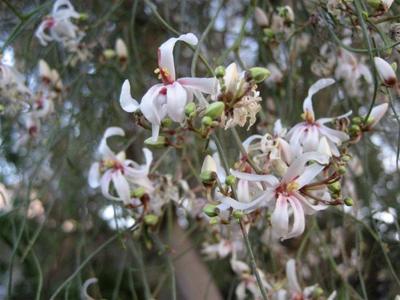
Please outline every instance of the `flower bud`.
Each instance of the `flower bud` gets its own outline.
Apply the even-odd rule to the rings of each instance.
[[[84,21],[88,20],[89,16],[88,14],[84,13],[80,13],[79,16],[79,20]]]
[[[128,52],[127,47],[124,41],[120,38],[119,37],[116,41],[115,47],[115,51],[119,58],[121,62],[123,62],[127,60],[128,56]]]
[[[218,66],[215,70],[215,75],[217,78],[221,78],[225,76],[225,67],[223,66]]]
[[[196,106],[194,102],[192,102],[188,103],[185,107],[185,114],[187,117],[191,117],[195,115],[193,115],[196,111]]]
[[[352,158],[350,155],[346,154],[342,156],[342,161],[347,162],[349,162]]]
[[[222,102],[220,100],[209,105],[206,110],[205,115],[213,119],[215,119],[221,116],[224,110],[225,106],[226,105]]]
[[[207,127],[211,126],[213,122],[212,118],[208,116],[204,116],[201,121],[203,125]]]
[[[261,67],[254,67],[250,69],[249,69],[247,74],[249,79],[252,80],[253,80],[257,83],[259,83],[263,81],[268,78],[271,74],[271,73],[268,69]]]
[[[341,185],[339,181],[337,181],[333,183],[328,185],[328,187],[331,192],[338,193],[341,191]]]
[[[116,54],[114,50],[112,49],[105,49],[103,52],[103,56],[107,59],[111,59],[115,57]]]
[[[232,212],[232,216],[236,219],[240,220],[244,215],[244,212],[240,210],[235,210]]]
[[[352,118],[352,123],[357,124],[355,125],[360,125],[362,122],[362,118],[358,116]]]
[[[219,223],[219,221],[218,217],[214,217],[210,219],[209,222],[210,225],[215,225]]]
[[[386,112],[388,108],[388,103],[384,103],[374,107],[371,112],[369,117],[368,118],[365,123],[366,126],[370,129],[376,126],[376,125],[382,118]]]
[[[152,137],[149,138],[144,141],[144,144],[150,147],[155,148],[163,148],[167,146],[168,144],[166,137],[162,136],[158,136],[157,140],[155,142]]]
[[[234,175],[230,175],[226,177],[225,181],[226,185],[231,186],[233,186],[236,182],[236,177],[232,176]]]
[[[268,20],[268,18],[266,14],[261,8],[257,7],[256,6],[254,13],[256,24],[261,27],[267,27],[269,23]]]
[[[375,57],[374,60],[375,66],[380,77],[383,81],[385,85],[389,87],[393,87],[397,82],[397,78],[395,72],[390,64],[383,59],[379,57]]]
[[[285,22],[290,23],[294,21],[294,14],[292,8],[289,6],[283,6],[285,7],[280,7],[278,8],[278,12],[279,16],[283,18]]]
[[[49,83],[51,80],[52,75],[51,74],[51,70],[47,62],[42,59],[39,60],[39,65],[38,70],[39,68],[39,74],[42,79],[45,83]]]
[[[347,171],[346,167],[342,166],[340,166],[337,170],[339,174],[344,175]]]
[[[313,294],[313,299],[315,296],[315,299],[319,299],[322,295],[323,297],[324,292],[322,288],[318,286],[314,289],[314,290],[312,294]]]
[[[348,206],[353,206],[354,202],[352,198],[348,197],[347,196],[344,200],[345,205]]]
[[[131,196],[135,198],[141,198],[146,192],[146,191],[143,187],[139,187],[132,191]]]
[[[159,220],[159,217],[156,215],[152,214],[148,214],[144,216],[144,223],[147,225],[153,226],[157,224]]]
[[[204,160],[201,170],[200,176],[201,180],[204,184],[213,184],[215,181],[217,177],[217,166],[215,160],[209,155],[207,155]]]
[[[203,212],[208,216],[212,218],[217,216],[218,214],[218,210],[216,205],[208,204],[206,204],[203,208]]]
[[[360,134],[361,130],[360,126],[355,124],[354,124],[350,126],[349,131],[351,135],[358,136],[356,135]]]
[[[171,126],[173,122],[171,118],[167,117],[161,121],[162,126],[166,127],[170,127]]]

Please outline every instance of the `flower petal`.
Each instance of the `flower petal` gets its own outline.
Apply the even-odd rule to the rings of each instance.
[[[289,218],[288,211],[287,198],[282,196],[279,196],[276,202],[275,208],[271,216],[271,222],[273,231],[280,237],[284,237],[286,236],[288,232],[288,228]]]
[[[121,106],[124,111],[128,112],[132,112],[136,111],[139,107],[140,106],[138,102],[134,99],[132,98],[130,84],[128,80],[125,80],[122,86],[119,101]]]
[[[369,127],[372,128],[379,122],[386,112],[388,108],[388,103],[383,103],[383,104],[375,106],[372,110],[370,114],[370,117],[372,117],[372,123],[369,124]]]
[[[290,259],[286,264],[286,274],[288,281],[288,286],[290,291],[298,292],[301,293],[301,288],[298,282],[296,272],[295,260],[294,259]]]
[[[300,157],[296,158],[293,162],[289,167],[282,179],[282,182],[287,183],[300,176],[303,172],[305,168],[306,163],[312,160],[313,160],[321,164],[325,164],[329,162],[329,156],[326,155],[318,152],[309,152],[302,154]]]
[[[97,162],[91,165],[88,176],[88,182],[90,187],[92,188],[96,188],[100,186],[100,164]]]
[[[175,45],[177,41],[183,41],[191,45],[197,45],[198,41],[197,37],[192,33],[188,33],[182,35],[177,38],[170,38],[159,47],[158,52],[158,63],[159,67],[168,71],[170,78],[174,81],[176,77],[175,72],[174,60],[173,55],[173,50]]]
[[[189,77],[185,77],[177,80],[181,85],[188,89],[195,90],[208,94],[214,94],[217,92],[218,80],[215,78],[205,78]]]
[[[118,170],[112,174],[112,181],[114,185],[116,192],[118,195],[120,199],[124,201],[124,203],[128,203],[130,200],[130,189],[129,184],[124,175],[122,175],[121,171]]]
[[[299,185],[298,189],[300,189],[305,185],[309,184],[318,174],[320,174],[325,167],[325,166],[317,164],[312,164],[312,165],[305,167],[304,171],[302,173],[296,180],[296,181]]]
[[[297,199],[293,197],[289,197],[288,200],[292,207],[294,216],[294,222],[291,230],[288,235],[283,238],[287,239],[299,236],[300,235],[304,232],[305,226],[305,218],[303,209],[301,205]]]
[[[116,136],[125,136],[125,133],[122,128],[118,127],[111,127],[107,128],[100,143],[98,151],[102,155],[103,159],[110,159],[115,158],[115,153],[111,150],[107,144],[107,140],[109,137]]]
[[[237,177],[237,178],[249,181],[266,182],[268,185],[273,186],[279,184],[279,181],[275,176],[271,175],[262,175],[247,173],[238,171],[231,169],[230,172],[233,176]]]
[[[169,117],[173,120],[177,122],[182,122],[184,118],[184,110],[187,103],[187,93],[185,89],[178,82],[174,82],[173,84],[167,86],[167,109]]]
[[[314,94],[315,94],[322,89],[335,83],[335,80],[331,78],[323,78],[325,79],[321,79],[316,82],[309,88],[307,97],[306,98],[303,103],[303,111],[311,115],[314,120],[315,118],[314,112],[313,108],[312,103],[312,98]]]
[[[160,125],[162,119],[166,114],[165,104],[166,104],[166,96],[160,93],[163,87],[163,84],[156,84],[149,89],[142,98],[140,105],[140,109],[143,114],[148,121],[154,125]]]

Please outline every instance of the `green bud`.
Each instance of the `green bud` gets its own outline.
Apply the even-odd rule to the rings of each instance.
[[[333,183],[328,185],[329,190],[335,193],[339,193],[341,190],[341,185],[339,181],[337,181]]]
[[[249,77],[257,83],[263,82],[266,79],[271,75],[271,73],[267,68],[259,67],[254,67],[250,69],[249,68],[248,73]]]
[[[163,119],[161,123],[162,125],[162,126],[166,127],[170,127],[171,126],[173,122],[172,119],[171,119],[167,117],[168,118]]]
[[[216,206],[211,204],[206,204],[203,208],[203,212],[208,216],[212,218],[212,217],[216,217],[218,214],[218,210]]]
[[[347,172],[346,168],[347,167],[341,166],[336,170],[340,173],[339,174],[343,175]]]
[[[375,119],[371,116],[370,115],[366,121],[365,120],[365,125],[368,126],[372,124],[373,124],[374,120]]]
[[[382,0],[367,0],[367,4],[371,6],[373,8],[379,10],[381,10],[382,6]]]
[[[151,137],[145,140],[144,143],[146,145],[153,148],[163,148],[167,146],[167,141],[166,137],[162,136],[158,136],[157,140],[155,141],[154,142],[152,137]]]
[[[350,126],[349,130],[351,134],[356,135],[360,133],[361,131],[361,129],[359,125],[354,124]]]
[[[206,109],[205,116],[207,116],[213,119],[220,117],[224,110],[225,106],[225,105],[223,102],[219,101],[215,102],[214,102],[207,107]]]
[[[352,158],[350,155],[346,154],[342,156],[342,161],[347,162],[349,162]]]
[[[244,215],[244,212],[240,210],[236,210],[232,212],[232,216],[237,219],[241,219]]]
[[[391,65],[391,66],[396,73],[397,70],[397,63],[395,62],[394,61]]]
[[[215,182],[216,178],[216,173],[213,171],[204,171],[200,173],[200,178],[203,184],[213,184]]]
[[[201,121],[203,125],[207,127],[211,126],[212,122],[213,122],[212,118],[208,116],[204,116]]]
[[[363,119],[361,117],[357,116],[352,118],[352,123],[357,124],[355,125],[360,125],[362,123]]]
[[[217,78],[221,78],[225,76],[225,67],[221,66],[218,66],[215,70],[215,75]]]
[[[318,286],[318,287],[315,288],[313,292],[313,296],[316,298],[318,298],[322,296],[323,296],[324,292],[322,288]]]
[[[107,59],[111,59],[115,57],[116,56],[116,52],[112,49],[105,49],[103,52],[103,56]]]
[[[236,177],[232,176],[234,175],[230,175],[226,177],[225,182],[228,186],[233,186],[236,182]]]
[[[264,35],[269,39],[271,39],[275,38],[275,35],[274,31],[270,28],[265,28],[263,31]]]
[[[141,198],[146,192],[144,188],[143,187],[139,187],[132,191],[131,196],[135,198]]]
[[[196,110],[196,106],[194,102],[192,102],[188,103],[185,107],[185,115],[188,117],[192,117]]]
[[[347,196],[344,200],[345,205],[348,206],[353,206],[354,202],[352,198],[348,197]]]
[[[219,223],[219,221],[218,217],[214,217],[210,219],[209,222],[210,225],[214,225]]]
[[[87,20],[89,17],[89,15],[85,13],[80,13],[79,15],[79,19],[83,21]]]
[[[153,214],[149,214],[145,216],[144,217],[144,223],[147,225],[153,226],[157,224],[159,220],[159,217]]]

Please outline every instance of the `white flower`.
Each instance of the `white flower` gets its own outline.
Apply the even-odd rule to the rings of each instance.
[[[271,218],[272,228],[278,237],[285,239],[292,238],[302,234],[305,227],[305,223],[304,214],[312,214],[327,207],[325,204],[315,203],[315,199],[319,199],[323,203],[330,200],[330,195],[327,191],[326,186],[314,187],[312,191],[305,191],[306,186],[314,181],[314,180],[322,171],[329,160],[329,156],[316,152],[309,152],[303,154],[292,162],[281,179],[271,175],[260,175],[240,172],[235,170],[231,170],[232,175],[242,180],[251,181],[255,182],[265,187],[263,192],[253,200],[246,203],[226,197],[221,199],[221,204],[217,207],[221,210],[226,210],[230,208],[238,209],[246,212],[250,212],[258,208],[265,206],[275,206]],[[290,210],[293,214],[293,225],[289,229],[289,218]],[[312,165],[307,165],[310,161],[316,161]]]
[[[128,57],[128,52],[127,47],[124,41],[120,38],[119,37],[116,41],[115,46],[115,52],[120,60],[122,62],[126,61]]]
[[[11,210],[12,206],[12,202],[11,195],[10,191],[6,188],[4,184],[0,183],[0,212],[7,212]]]
[[[25,79],[23,75],[17,70],[14,67],[3,64],[0,63],[0,96],[9,99],[7,100],[15,101],[15,99],[24,101],[31,97],[32,93],[29,88],[25,84]]]
[[[133,161],[125,158],[125,153],[123,152],[116,154],[107,146],[107,138],[114,136],[124,136],[125,134],[121,128],[117,127],[109,127],[105,132],[103,137],[100,143],[98,151],[101,156],[101,161],[93,164],[90,169],[88,178],[89,184],[92,188],[96,188],[100,186],[104,196],[109,199],[122,201],[126,204],[130,203],[131,197],[131,186],[140,187],[145,188],[147,192],[151,192],[153,188],[152,184],[148,177],[149,170],[153,157],[151,152],[145,148],[143,150],[146,162],[143,166]],[[115,196],[110,193],[110,187],[112,181],[117,196]]]
[[[128,112],[135,112],[139,107],[145,117],[152,125],[152,137],[155,141],[159,134],[161,120],[167,116],[176,122],[182,122],[184,119],[184,109],[187,103],[193,101],[193,96],[196,92],[200,92],[208,94],[214,94],[217,86],[217,80],[214,78],[201,78],[187,77],[176,79],[173,51],[175,45],[177,41],[183,41],[191,45],[196,45],[198,41],[196,36],[191,33],[181,35],[177,38],[171,38],[162,44],[158,50],[158,69],[155,70],[162,82],[151,87],[142,98],[140,105],[131,97],[130,90],[130,85],[127,79],[122,86],[120,98],[121,107]]]
[[[397,83],[397,78],[395,72],[390,64],[383,59],[379,57],[374,57],[374,63],[380,77],[386,86],[392,87],[393,86]]]
[[[322,89],[333,84],[335,81],[330,78],[319,80],[311,86],[308,92],[308,95],[304,101],[303,104],[304,117],[305,121],[294,126],[288,133],[288,137],[291,145],[301,145],[303,148],[303,152],[314,151],[318,149],[319,144],[321,137],[326,137],[327,140],[331,148],[331,151],[334,156],[339,156],[340,154],[337,146],[339,146],[345,141],[349,139],[349,136],[344,132],[332,129],[324,125],[325,124],[334,120],[337,119],[346,117],[351,114],[351,111],[335,118],[323,118],[316,120],[315,117],[312,102],[312,96]]]
[[[369,118],[367,122],[368,128],[371,129],[376,126],[377,123],[379,122],[386,112],[388,108],[388,103],[384,103],[374,107],[371,112]]]

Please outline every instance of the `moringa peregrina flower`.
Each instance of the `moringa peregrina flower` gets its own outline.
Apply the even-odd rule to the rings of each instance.
[[[148,149],[144,148],[143,150],[146,162],[143,166],[133,161],[125,158],[125,152],[120,152],[116,154],[111,150],[107,144],[107,138],[114,136],[124,136],[125,134],[121,128],[117,127],[109,127],[105,132],[103,137],[100,143],[98,151],[101,156],[100,162],[93,163],[90,169],[88,178],[89,184],[92,188],[96,188],[100,186],[103,194],[107,199],[122,201],[126,204],[130,204],[132,187],[143,187],[145,191],[150,192],[153,190],[153,186],[148,177],[150,165],[153,158],[152,154]],[[112,181],[117,196],[113,196],[110,192],[110,185]]]
[[[155,141],[159,134],[161,120],[168,116],[175,122],[182,122],[185,116],[184,111],[186,105],[193,100],[193,95],[197,92],[201,92],[207,94],[215,94],[218,81],[214,78],[204,78],[190,77],[176,78],[173,51],[176,42],[183,41],[191,45],[196,45],[198,41],[197,37],[192,33],[188,33],[182,35],[177,38],[171,38],[162,44],[158,50],[158,67],[155,71],[162,82],[151,87],[142,98],[140,105],[136,100],[131,97],[129,80],[125,80],[121,90],[120,100],[120,104],[123,109],[128,112],[134,112],[139,108],[145,117],[152,125],[152,137]]]
[[[374,57],[374,63],[380,77],[386,86],[391,87],[392,87],[397,83],[397,79],[396,74],[392,67],[388,62],[383,59],[379,57]]]
[[[306,98],[303,103],[303,109],[304,113],[303,117],[305,121],[296,125],[289,131],[287,136],[291,145],[301,145],[304,152],[313,151],[317,151],[321,137],[326,137],[327,140],[331,148],[331,151],[334,156],[339,156],[339,151],[337,147],[341,145],[341,143],[349,139],[349,136],[344,132],[332,129],[324,125],[336,119],[347,117],[351,114],[351,111],[335,118],[321,118],[317,120],[315,118],[312,102],[312,96],[322,89],[335,83],[334,79],[328,78],[319,80],[310,87]]]

